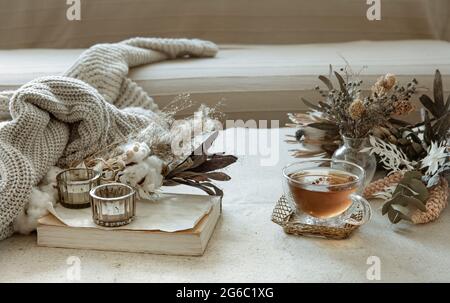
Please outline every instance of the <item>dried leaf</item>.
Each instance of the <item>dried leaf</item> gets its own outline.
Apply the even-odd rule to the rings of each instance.
[[[166,179],[163,181],[163,185],[166,186],[176,186],[181,184],[171,179]]]
[[[330,105],[322,101],[319,101],[318,103],[322,108],[326,109],[330,109],[331,107]]]
[[[318,106],[307,100],[303,98],[301,98],[302,102],[309,107],[316,110],[321,111],[321,108]]]
[[[321,74],[318,78],[325,84],[330,91],[333,90],[333,86],[331,80],[326,77],[322,75]]]
[[[433,132],[433,128],[431,124],[431,122],[429,118],[428,112],[425,111],[424,118],[424,124],[425,128],[424,133],[424,140],[428,146],[429,145],[430,145],[433,140],[434,136]]]
[[[204,182],[209,181],[209,178],[205,175],[207,174],[197,174],[197,175],[189,177],[190,178],[185,178],[185,180],[193,180],[199,182]]]
[[[339,128],[338,127],[336,124],[323,122],[314,122],[316,123],[311,123],[306,126],[310,127],[326,131],[335,131]]]
[[[340,86],[340,90],[343,92],[347,95],[348,95],[348,91],[347,91],[345,82],[341,75],[337,72],[335,71],[334,73],[336,77],[338,80]]]
[[[203,186],[202,183],[200,183],[188,180],[176,179],[176,182],[186,185],[198,188],[204,191],[209,195],[215,195],[215,192],[206,186]]]
[[[204,163],[207,159],[207,155],[205,154],[201,154],[203,155],[195,155],[191,156],[192,160],[192,165],[189,167],[193,168],[197,167]]]
[[[410,161],[403,151],[393,144],[386,142],[379,138],[370,135],[369,140],[371,147],[370,152],[375,154],[379,156],[381,164],[387,169],[393,171],[399,171],[405,168],[409,170],[413,168],[414,163]]]
[[[439,113],[434,103],[431,99],[431,98],[426,95],[422,95],[419,99],[423,106],[431,112],[433,116],[438,117],[439,117]]]
[[[434,83],[433,87],[434,87],[434,106],[438,114],[444,112],[445,105],[444,104],[443,89],[442,78],[441,74],[439,70],[436,70],[435,74]]]
[[[211,183],[202,183],[202,185],[212,187],[214,189],[215,193],[214,195],[217,196],[223,196],[224,193],[223,192],[220,188],[215,185]]]
[[[435,138],[433,138],[437,141],[441,141],[445,140],[445,138],[450,128],[450,114],[448,111],[447,113],[438,119],[433,128],[435,129],[434,134],[435,134]]]
[[[411,123],[401,120],[393,118],[391,118],[387,121],[393,124],[398,125],[404,127],[410,126]]]
[[[228,175],[222,172],[210,172],[212,173],[207,173],[206,176],[210,179],[220,181],[227,181],[231,179],[232,178]]]
[[[224,168],[236,162],[238,158],[232,155],[219,155],[215,154],[217,155],[211,155],[209,159],[199,166],[192,169],[192,171],[197,172],[209,172]]]
[[[450,109],[450,95],[449,95],[446,102],[444,110],[447,111],[449,111]]]

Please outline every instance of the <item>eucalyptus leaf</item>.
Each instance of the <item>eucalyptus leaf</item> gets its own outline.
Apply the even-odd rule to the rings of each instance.
[[[408,182],[409,187],[419,194],[414,197],[422,202],[422,203],[426,203],[427,200],[429,196],[429,194],[428,190],[426,186],[421,180],[422,179],[413,179]]]
[[[384,204],[382,207],[382,215],[384,215],[392,208],[393,198],[385,203]]]
[[[423,202],[415,197],[403,195],[400,195],[397,199],[394,204],[398,204],[404,206],[412,206],[422,211],[426,211],[426,208]]]
[[[388,213],[388,217],[391,222],[391,223],[395,224],[399,222],[401,219],[400,215],[399,217],[400,212],[395,210],[396,209],[390,208]]]
[[[393,208],[397,213],[396,212],[397,217],[398,217],[402,220],[412,221],[411,220],[411,218],[402,211],[402,209],[394,207]],[[398,222],[401,220],[396,221]],[[404,210],[407,211],[407,209]]]
[[[406,183],[406,184],[412,179],[420,179],[422,177],[422,173],[421,172],[417,170],[412,170],[414,171],[409,171],[405,172],[403,179],[399,182]]]

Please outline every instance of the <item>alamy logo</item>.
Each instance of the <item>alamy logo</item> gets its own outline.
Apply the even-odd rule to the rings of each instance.
[[[66,0],[66,4],[69,6],[66,12],[66,18],[70,21],[77,21],[81,20],[81,0]]]
[[[366,278],[369,280],[381,280],[381,261],[379,257],[375,256],[369,256],[366,261],[367,265],[370,265],[366,272]]]
[[[366,3],[369,7],[366,15],[368,20],[371,21],[377,20],[381,20],[381,0],[367,0]]]
[[[81,279],[81,261],[79,257],[75,256],[70,256],[66,259],[66,263],[68,266],[66,273],[66,277],[68,281],[80,281]]]

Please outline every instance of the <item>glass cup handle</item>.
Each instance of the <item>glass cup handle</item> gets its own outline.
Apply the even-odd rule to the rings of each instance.
[[[369,221],[372,216],[372,210],[370,205],[368,201],[362,197],[357,195],[352,195],[354,200],[357,205],[356,207],[362,210],[362,218],[358,220],[351,217],[349,217],[343,220],[345,223],[353,225],[362,225]]]

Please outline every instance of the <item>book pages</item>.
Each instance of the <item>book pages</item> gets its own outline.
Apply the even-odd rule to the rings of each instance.
[[[104,227],[96,225],[93,221],[91,208],[81,209],[68,209],[58,204],[54,207],[49,204],[48,211],[52,214],[67,226],[93,228],[109,230],[115,229],[130,230],[139,230],[156,231],[173,232],[191,229],[207,214],[212,210],[213,201],[206,196],[170,194],[160,194],[154,201],[146,200],[140,200],[136,202],[136,217],[130,224],[119,227]]]

